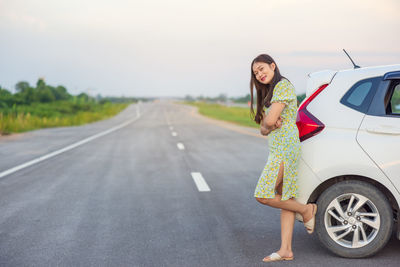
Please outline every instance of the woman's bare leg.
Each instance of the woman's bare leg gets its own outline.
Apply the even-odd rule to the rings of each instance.
[[[260,203],[281,209],[281,247],[277,253],[282,257],[293,257],[292,244],[292,240],[295,217],[296,212],[300,213],[303,217],[303,221],[307,221],[312,218],[312,213],[313,207],[310,205],[305,205],[298,202],[293,199],[290,199],[285,201],[281,201],[282,190],[283,184],[283,178],[284,164],[282,161],[280,167],[278,174],[278,178],[276,182],[276,189],[277,193],[275,199],[256,198]],[[269,255],[263,259],[267,262],[269,259]]]
[[[282,257],[293,257],[292,244],[292,240],[293,232],[295,217],[295,212],[283,209],[281,209],[281,245],[280,250],[276,252]],[[282,191],[282,184],[280,184],[277,190],[279,193],[281,189]],[[268,256],[264,258],[264,260],[268,260]]]
[[[276,208],[278,208],[301,214],[303,218],[304,223],[305,222],[309,221],[312,217],[313,206],[310,204],[305,205],[300,203],[293,199],[289,199],[285,201],[281,201],[281,195],[277,194],[274,199],[256,198],[260,203]]]
[[[292,246],[292,240],[293,232],[295,217],[295,212],[290,211],[282,209],[281,212],[281,247],[278,253],[282,256],[287,257],[293,257]]]

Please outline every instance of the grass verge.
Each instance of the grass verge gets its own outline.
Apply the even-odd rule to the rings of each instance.
[[[0,109],[0,135],[29,131],[34,129],[63,126],[71,126],[80,125],[104,119],[115,115],[127,107],[130,103],[108,103],[100,104],[96,103],[90,104],[76,104],[65,101],[58,101],[46,104],[42,103],[37,103],[27,106],[28,105],[15,106],[11,109],[5,110]]]
[[[229,107],[217,104],[212,104],[201,102],[183,102],[186,104],[198,107],[199,113],[205,116],[216,119],[221,120],[232,122],[239,125],[250,127],[259,128],[259,125],[252,120],[250,116],[250,109],[241,107]]]

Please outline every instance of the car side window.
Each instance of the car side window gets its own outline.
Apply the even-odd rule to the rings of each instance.
[[[359,81],[350,88],[342,98],[340,102],[345,105],[351,108],[359,111],[363,113],[366,113],[374,95],[378,86],[380,80],[379,76],[374,78],[371,78]]]
[[[347,101],[351,104],[355,106],[360,106],[363,102],[367,95],[370,91],[372,87],[372,82],[369,81],[367,82],[362,83],[353,89],[351,93],[347,99]]]
[[[387,99],[389,99],[391,100],[387,102],[389,103],[385,103],[387,108],[386,107],[386,112],[387,114],[400,115],[400,82],[398,82],[392,86],[393,90],[389,90],[388,93]]]

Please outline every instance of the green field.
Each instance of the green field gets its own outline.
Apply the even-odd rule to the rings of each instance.
[[[98,103],[85,103],[75,104],[69,101],[56,101],[48,103],[33,103],[30,105],[15,105],[11,108],[0,108],[0,134],[7,134],[32,130],[41,128],[80,125],[92,122],[114,116],[125,108],[130,103],[113,103],[107,102],[102,104]]]
[[[199,113],[205,116],[210,117],[216,119],[227,121],[235,123],[239,125],[250,127],[259,128],[259,125],[252,120],[250,116],[250,108],[234,107],[229,107],[217,104],[212,104],[201,102],[183,102],[186,104],[192,105],[198,107]]]
[[[42,128],[51,127],[80,125],[107,118],[115,115],[132,103],[138,100],[134,98],[116,97],[102,97],[99,95],[95,98],[83,93],[76,95],[71,95],[63,85],[53,86],[46,83],[41,77],[34,86],[25,81],[18,82],[15,86],[16,93],[14,93],[0,86],[0,135],[27,131]]]

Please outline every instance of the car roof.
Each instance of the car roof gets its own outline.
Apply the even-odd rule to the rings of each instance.
[[[378,66],[360,67],[362,68],[340,70],[339,72],[350,72],[354,73],[363,74],[366,76],[370,76],[381,75],[385,74],[387,72],[391,71],[400,70],[400,64],[395,64],[391,65],[384,65]]]

